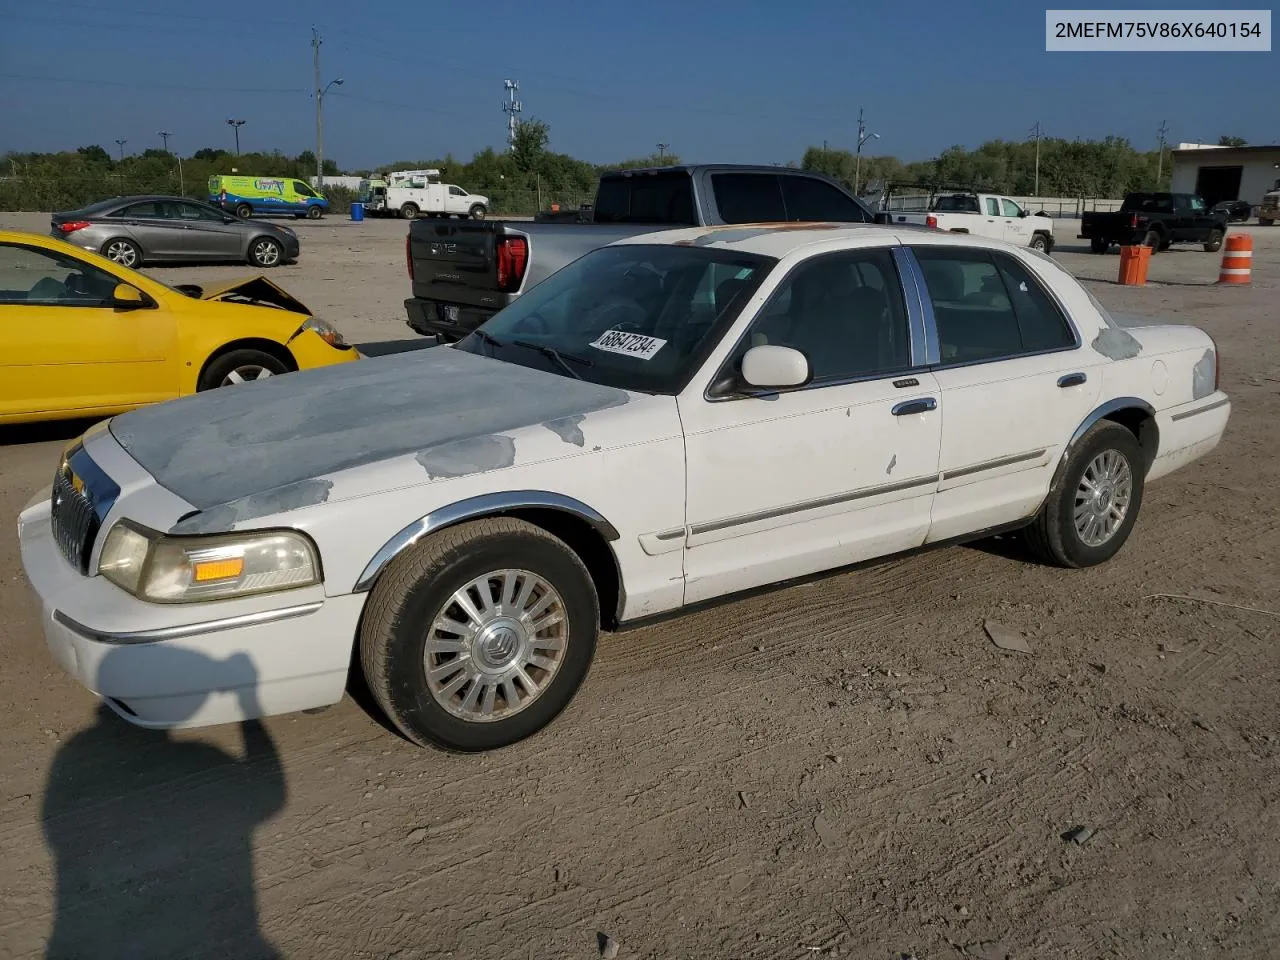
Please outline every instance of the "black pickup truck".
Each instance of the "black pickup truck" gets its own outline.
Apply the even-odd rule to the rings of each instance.
[[[601,176],[594,205],[582,214],[534,221],[457,221],[424,219],[411,222],[406,240],[406,255],[413,296],[404,302],[410,328],[445,342],[458,341],[535,284],[595,248],[639,234],[680,227],[785,221],[874,223],[885,221],[832,179],[818,173],[783,167],[734,165],[674,166],[614,172]]]
[[[1207,253],[1220,250],[1227,228],[1227,214],[1210,212],[1201,198],[1195,194],[1140,192],[1127,194],[1118,212],[1083,212],[1080,239],[1088,239],[1093,253],[1106,253],[1112,245],[1143,245],[1151,248],[1153,253],[1167,249],[1174,243],[1199,243]]]

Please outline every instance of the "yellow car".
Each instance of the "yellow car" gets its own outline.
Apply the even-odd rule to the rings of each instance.
[[[112,415],[146,404],[277,374],[357,360],[360,356],[337,331],[263,276],[209,288],[169,286],[56,238],[0,230],[0,423]]]

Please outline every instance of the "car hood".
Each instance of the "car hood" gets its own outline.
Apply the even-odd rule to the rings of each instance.
[[[133,411],[112,419],[109,429],[117,442],[162,486],[201,511],[254,500],[254,508],[304,506],[318,482],[328,491],[332,474],[407,456],[422,480],[462,476],[511,465],[514,432],[539,427],[536,435],[582,446],[581,422],[587,415],[639,399],[639,395],[444,347],[435,348],[301,372],[223,388]],[[223,520],[246,520],[245,510],[235,509]],[[375,477],[360,485],[365,492],[373,492]]]
[[[209,301],[234,302],[251,305],[275,307],[307,316],[312,316],[311,311],[294,297],[266,277],[261,275],[202,288],[198,299]]]

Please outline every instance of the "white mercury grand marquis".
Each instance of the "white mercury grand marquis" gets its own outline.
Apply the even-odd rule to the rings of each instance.
[[[1121,549],[1138,517],[1145,484],[1213,450],[1230,417],[1213,340],[1192,326],[1121,324],[1048,256],[993,240],[908,228],[773,224],[667,231],[621,241],[590,253],[534,287],[458,344],[259,381],[129,412],[91,430],[68,448],[52,482],[20,515],[23,567],[41,603],[48,644],[60,664],[131,722],[152,727],[197,726],[325,706],[341,699],[354,660],[390,720],[412,741],[465,752],[500,747],[535,733],[562,712],[586,677],[601,631],[742,591],[909,550],[1021,528],[1034,555],[1065,568],[1100,564]]]

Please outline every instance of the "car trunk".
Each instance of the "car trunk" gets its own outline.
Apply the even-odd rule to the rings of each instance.
[[[496,240],[504,225],[499,221],[445,221],[417,220],[411,227],[407,239],[413,294],[420,298],[478,305],[482,304],[481,295],[487,295],[491,300],[496,291]]]

